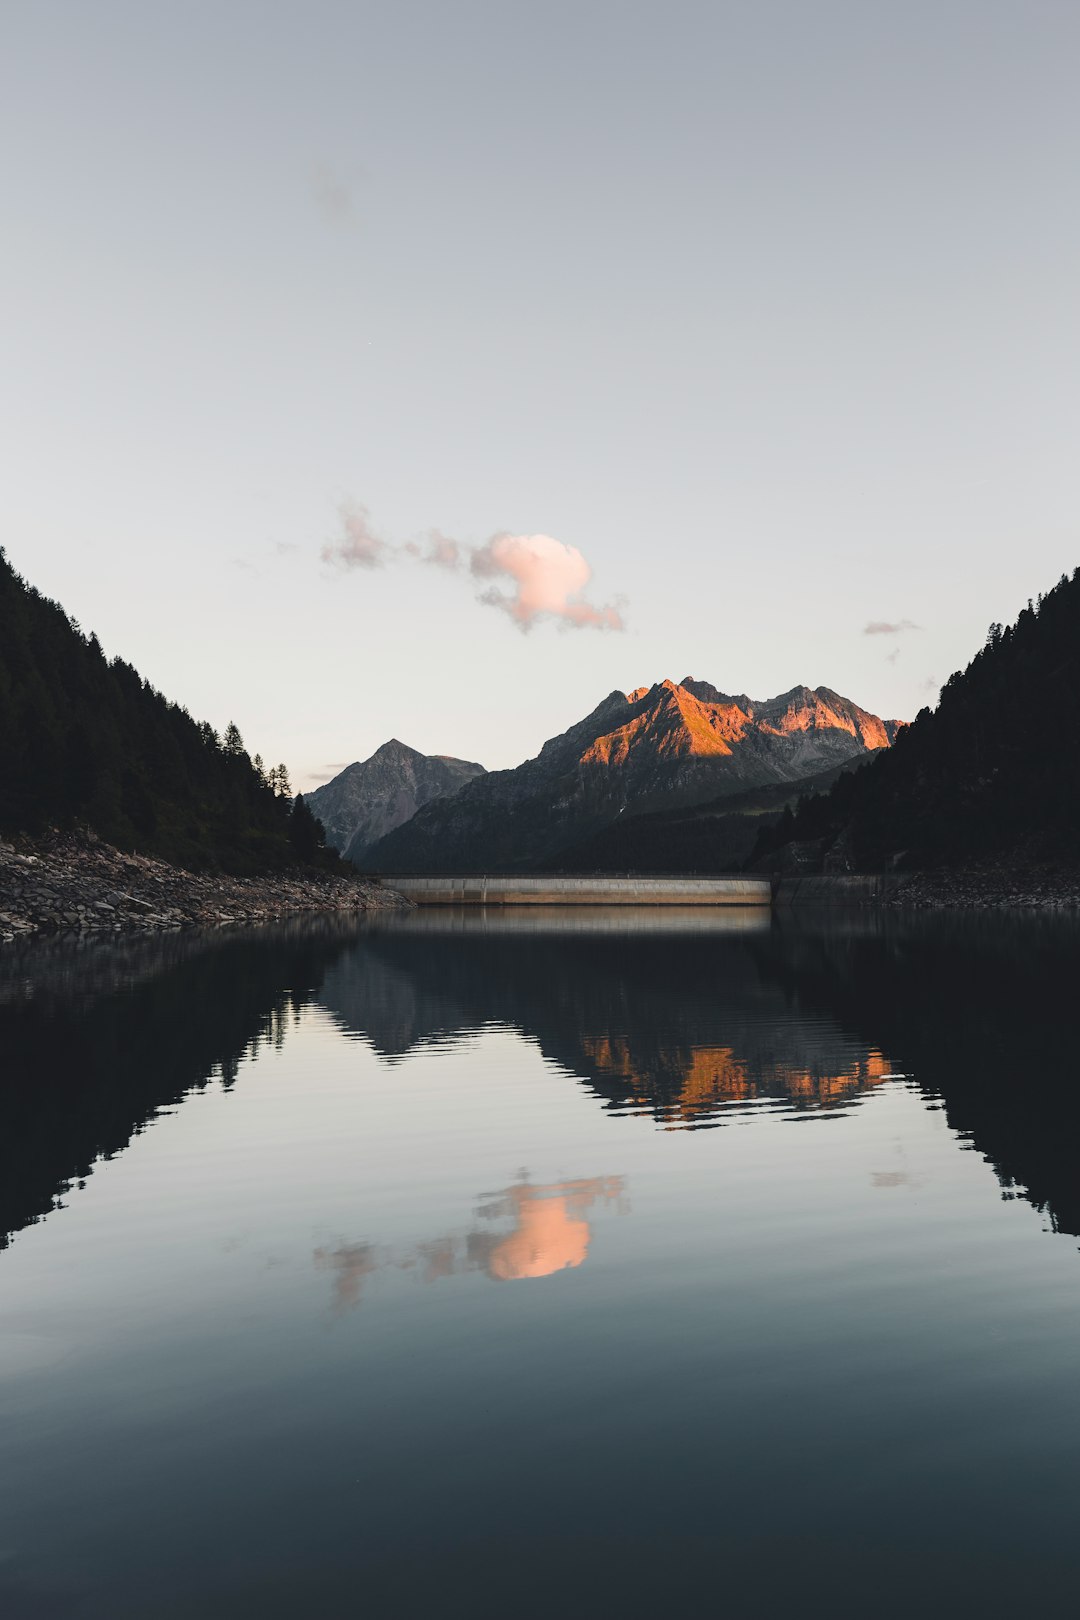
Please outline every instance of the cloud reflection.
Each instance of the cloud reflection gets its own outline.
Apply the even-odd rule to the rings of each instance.
[[[333,1273],[333,1309],[339,1314],[358,1304],[367,1278],[381,1269],[413,1270],[421,1282],[433,1283],[451,1276],[480,1271],[494,1281],[536,1279],[581,1266],[588,1255],[592,1233],[586,1213],[598,1204],[614,1206],[620,1216],[628,1211],[621,1175],[532,1184],[524,1173],[519,1181],[481,1199],[476,1210],[477,1222],[509,1222],[508,1230],[476,1223],[467,1230],[420,1242],[405,1250],[379,1250],[369,1242],[343,1242],[314,1250],[315,1266]]]

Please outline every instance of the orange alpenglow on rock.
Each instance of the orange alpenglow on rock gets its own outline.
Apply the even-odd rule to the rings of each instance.
[[[708,684],[686,676],[679,684],[667,679],[650,688],[641,687],[627,694],[627,702],[642,709],[623,725],[598,738],[582,756],[583,763],[625,764],[636,748],[645,745],[654,756],[687,758],[732,754],[732,748],[752,730],[779,738],[805,732],[846,733],[867,751],[888,747],[891,740],[888,724],[827,688],[800,687],[765,702],[754,702],[744,695],[730,697]]]
[[[641,689],[628,695],[629,702],[642,705],[641,711],[623,725],[598,738],[582,755],[582,764],[625,765],[637,749],[646,749],[652,758],[668,759],[732,754],[731,744],[742,738],[751,720],[735,699],[705,704],[684,686],[665,680],[653,688]]]

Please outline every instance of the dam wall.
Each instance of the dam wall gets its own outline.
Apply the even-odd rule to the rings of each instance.
[[[581,905],[612,906],[771,906],[773,885],[768,878],[738,877],[693,878],[656,876],[574,876],[399,875],[379,874],[380,882],[420,906]]]

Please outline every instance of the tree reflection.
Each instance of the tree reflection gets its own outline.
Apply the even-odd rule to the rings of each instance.
[[[281,1045],[304,1005],[317,998],[346,1034],[362,1037],[384,1061],[496,1025],[519,1032],[613,1114],[641,1114],[666,1129],[696,1130],[773,1108],[790,1118],[841,1117],[901,1071],[912,1074],[929,1099],[941,1099],[949,1125],[994,1166],[1005,1196],[1027,1198],[1056,1230],[1080,1235],[1080,1192],[1074,1165],[1080,1122],[1071,1010],[1080,976],[1080,925],[1067,918],[867,913],[814,918],[778,915],[769,927],[735,932],[702,919],[658,931],[617,919],[609,932],[561,927],[556,920],[448,922],[417,916],[385,920],[358,936],[354,920],[317,919],[238,933],[103,946],[0,952],[0,1241],[57,1206],[68,1188],[125,1147],[156,1113],[215,1078],[231,1086],[243,1061],[267,1043]],[[601,1181],[512,1186],[489,1199],[468,1230],[437,1236],[392,1259],[355,1242],[320,1251],[344,1307],[360,1296],[369,1277],[392,1262],[432,1281],[476,1269],[499,1281],[542,1276],[583,1264],[590,1240],[585,1211],[609,1200]]]

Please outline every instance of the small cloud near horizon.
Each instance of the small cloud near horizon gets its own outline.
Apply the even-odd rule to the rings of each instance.
[[[598,605],[587,599],[585,592],[592,578],[592,567],[579,549],[544,534],[518,535],[501,531],[480,547],[467,545],[434,529],[428,533],[423,544],[411,540],[399,546],[390,545],[375,533],[367,508],[353,501],[340,508],[344,535],[337,543],[322,547],[322,561],[345,568],[377,568],[390,558],[407,559],[491,584],[475,598],[479,603],[502,611],[525,633],[537,623],[548,619],[563,629],[625,630],[620,600]]]
[[[921,630],[921,626],[909,620],[905,619],[897,622],[881,621],[871,621],[866,624],[863,631],[863,635],[881,635],[894,636],[905,632]]]

